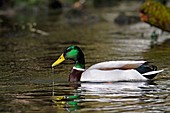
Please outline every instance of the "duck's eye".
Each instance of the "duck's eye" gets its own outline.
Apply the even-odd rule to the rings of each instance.
[[[67,49],[66,52],[70,52],[71,50],[72,49]]]
[[[64,53],[66,53],[70,51],[72,49],[66,48],[68,49],[64,49]]]

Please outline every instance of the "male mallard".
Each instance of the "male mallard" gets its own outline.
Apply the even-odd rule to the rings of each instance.
[[[149,65],[149,63],[145,61],[109,61],[98,63],[85,70],[85,62],[84,55],[82,51],[79,47],[75,46],[70,46],[66,48],[63,53],[58,59],[58,60],[53,63],[52,66],[53,67],[59,64],[65,60],[66,59],[72,60],[75,61],[75,65],[72,70],[69,76],[69,81],[73,82],[78,81],[86,81],[97,82],[116,81],[121,81],[140,80],[146,80],[154,78],[158,72],[159,73],[163,71],[163,70],[156,71],[157,69],[157,67],[153,65]]]

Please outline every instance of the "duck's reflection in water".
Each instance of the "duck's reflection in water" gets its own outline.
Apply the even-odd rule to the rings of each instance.
[[[74,87],[74,93],[72,94],[66,95],[62,95],[52,96],[52,100],[54,103],[54,107],[58,109],[65,109],[69,112],[70,112],[82,109],[87,107],[89,102],[94,102],[92,103],[98,102],[110,104],[113,102],[118,102],[116,101],[123,102],[129,101],[129,102],[138,100],[139,101],[143,100],[143,95],[145,95],[145,93],[156,91],[157,91],[155,83],[151,81],[139,82],[135,81],[137,82],[119,82],[97,83],[93,82],[79,83],[74,83],[76,84],[71,83],[71,87]],[[92,107],[96,106],[94,105],[95,106],[90,106]]]

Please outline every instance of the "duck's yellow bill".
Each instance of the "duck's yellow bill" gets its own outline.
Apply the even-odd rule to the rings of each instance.
[[[52,68],[53,67],[59,64],[65,60],[64,55],[63,53],[58,59],[59,60],[57,60],[52,64]]]

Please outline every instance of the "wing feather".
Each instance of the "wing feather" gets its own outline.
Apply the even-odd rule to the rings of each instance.
[[[147,61],[106,61],[108,62],[104,62],[98,63],[90,67],[89,69],[93,69],[106,70],[121,69],[125,70],[128,69],[133,69],[138,67],[145,63]]]

